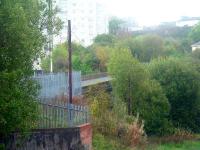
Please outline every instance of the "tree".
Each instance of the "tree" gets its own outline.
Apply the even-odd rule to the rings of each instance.
[[[131,51],[133,56],[137,58],[139,61],[144,62],[149,62],[151,59],[156,58],[163,55],[164,47],[164,42],[162,38],[156,35],[143,35],[145,36],[140,36],[133,38],[131,37],[123,39],[117,44],[116,45],[120,47],[122,47],[129,48]]]
[[[200,129],[199,125],[200,123],[199,117],[200,113],[200,96],[199,98],[200,90],[200,76],[199,72],[197,72],[196,66],[192,63],[188,63],[187,60],[183,59],[171,58],[167,58],[169,59],[162,59],[153,61],[150,65],[150,70],[152,77],[160,83],[164,90],[171,106],[170,113],[170,119],[175,127],[180,127],[194,131],[199,131]]]
[[[124,22],[122,20],[115,17],[111,18],[111,20],[109,22],[109,33],[115,35],[117,35],[119,32],[121,27],[119,26]]]
[[[133,103],[134,107],[135,106],[133,110],[135,113],[139,113],[141,118],[144,120],[145,130],[148,135],[161,135],[170,134],[172,131],[173,127],[170,121],[169,122],[169,117],[170,105],[164,91],[160,85],[156,80],[153,80],[149,79],[140,84],[141,85],[140,89],[136,94],[136,98]]]
[[[115,93],[119,98],[124,100],[127,104],[128,114],[131,115],[132,113],[132,108],[134,107],[132,103],[135,99],[135,94],[139,86],[139,84],[147,77],[145,77],[147,73],[144,70],[142,66],[137,60],[133,58],[129,50],[125,49],[120,49],[112,55],[109,64],[109,72],[114,79],[113,84],[113,89]]]
[[[198,60],[200,60],[200,49],[197,49],[191,53],[190,56],[195,59]]]
[[[66,44],[59,44],[61,45],[57,45],[55,49],[53,50],[52,54],[53,64],[54,72],[66,71],[67,69],[67,59],[68,55],[67,53],[67,49],[65,45]],[[43,59],[42,61],[42,65],[43,71],[44,69],[47,73],[49,70],[50,63],[50,59],[51,58],[47,57]]]
[[[72,45],[73,52],[72,53],[72,65],[74,70],[79,71],[81,71],[83,75],[84,74],[90,73],[94,71],[93,64],[95,64],[95,58],[93,53],[82,46],[74,43]],[[52,56],[54,72],[65,72],[68,70],[68,66],[67,59],[68,58],[67,47],[65,43],[55,46],[57,47],[53,50]],[[50,59],[51,58],[47,57],[42,60],[42,68],[47,72],[49,71]]]
[[[99,62],[99,71],[102,72],[106,72],[107,70],[107,66],[110,56],[111,52],[112,54],[113,49],[108,47],[96,46],[93,47],[93,48],[95,52],[95,54],[97,58],[97,59]]]
[[[189,37],[193,40],[191,41],[196,42],[200,41],[200,23],[198,23],[198,24],[194,26],[189,34]]]
[[[50,52],[48,56],[49,58],[50,63],[49,64],[49,70],[52,71],[53,71],[52,57],[53,43],[53,39],[54,35],[58,35],[60,30],[63,28],[63,23],[60,18],[57,17],[58,9],[58,8],[53,5],[53,0],[43,0],[41,8],[43,8],[41,12],[42,12],[42,16],[40,30],[41,30],[44,32],[42,33],[46,35],[45,41],[45,48]]]
[[[0,41],[1,39],[0,48],[0,100],[1,98],[0,109],[1,113],[0,118],[0,136],[5,136],[12,132],[16,131],[24,131],[36,126],[37,117],[38,117],[37,101],[38,85],[32,80],[33,70],[33,61],[40,57],[42,48],[47,41],[47,37],[46,32],[49,25],[48,19],[47,19],[50,15],[48,9],[48,5],[47,1],[39,0],[2,0],[0,3]],[[61,26],[60,21],[55,15],[55,10],[51,16],[55,19],[51,25],[53,29],[53,34],[58,32]]]
[[[163,55],[166,56],[177,56],[179,53],[180,52],[176,50],[179,48],[179,42],[175,41],[177,40],[171,39],[166,39],[164,42],[164,46]]]
[[[1,40],[0,47],[0,101],[1,99],[0,108],[1,113],[0,118],[0,136],[5,136],[12,132],[17,130],[22,131],[29,129],[36,125],[37,115],[37,105],[36,101],[37,97],[37,84],[31,79],[32,73],[32,66],[33,62],[40,54],[40,50],[42,49],[44,38],[40,29],[41,25],[42,15],[42,3],[38,0],[2,0],[0,6],[0,42]]]
[[[115,97],[122,100],[127,104],[128,114],[136,116],[139,113],[141,119],[143,119],[145,123],[145,129],[148,134],[160,134],[158,135],[169,133],[168,127],[170,127],[170,123],[168,120],[170,106],[163,90],[160,85],[157,81],[151,79],[144,65],[140,63],[135,59],[132,56],[130,51],[126,49],[121,49],[114,53],[110,60],[109,65],[109,72],[113,78],[113,82],[112,86],[114,93]]]
[[[196,49],[196,50],[192,52],[189,56],[190,57],[186,57],[185,60],[185,61],[189,63],[189,65],[192,65],[199,74],[200,72],[200,49]]]
[[[115,36],[108,34],[102,34],[97,36],[96,36],[94,40],[94,44],[96,44],[102,46],[112,46],[114,44],[115,40]]]

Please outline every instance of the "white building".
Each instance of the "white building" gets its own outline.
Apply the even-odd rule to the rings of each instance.
[[[186,21],[180,21],[176,22],[176,26],[180,27],[189,26],[190,27],[195,25],[200,21],[198,20],[190,20]]]
[[[190,27],[194,26],[199,23],[200,19],[199,17],[182,17],[182,19],[180,19],[180,20],[176,22],[176,26],[178,27],[182,27],[186,26]]]
[[[67,21],[71,19],[72,37],[72,41],[79,43],[85,46],[92,44],[94,38],[99,34],[108,33],[108,18],[104,9],[104,7],[95,0],[56,0],[56,4],[60,11],[58,15],[63,22],[64,22],[64,26],[62,31],[61,31],[60,35],[55,38],[54,41],[55,44],[63,42],[67,40]]]
[[[192,52],[198,49],[200,49],[200,41],[191,45],[192,49]]]
[[[138,23],[134,20],[136,19],[132,18],[129,17],[127,18],[120,19],[124,22],[120,24],[122,25],[120,27],[122,31],[123,32],[132,32],[139,31],[143,30],[143,27],[138,25]]]

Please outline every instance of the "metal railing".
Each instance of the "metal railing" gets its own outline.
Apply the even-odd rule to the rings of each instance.
[[[109,76],[108,75],[108,73],[106,72],[99,72],[101,73],[90,74],[82,76],[81,79],[83,81],[94,79],[105,77]]]
[[[81,106],[70,104],[69,104],[65,106],[54,105],[42,103],[40,103],[39,106],[39,110],[40,114],[38,122],[38,127],[36,127],[40,129],[51,128],[62,128],[76,126],[89,122],[89,117],[88,108],[85,106]]]
[[[76,126],[86,123],[88,123],[89,119],[89,115],[87,106],[82,106],[71,104],[69,104],[68,99],[68,74],[66,73],[49,73],[51,74],[47,74],[37,75],[32,78],[37,81],[40,85],[40,89],[38,97],[38,101],[39,117],[37,124],[37,128],[41,129],[50,128],[62,128]],[[72,75],[73,86],[72,87],[73,96],[78,96],[82,94],[81,81],[81,72],[73,72]]]

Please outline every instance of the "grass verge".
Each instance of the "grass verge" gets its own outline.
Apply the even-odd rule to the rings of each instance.
[[[132,149],[128,148],[120,143],[120,142],[114,139],[111,139],[100,134],[95,134],[93,138],[93,149],[96,150],[130,150]]]
[[[143,150],[200,150],[200,139],[196,139],[198,140],[185,141],[177,143],[173,143],[155,144],[156,143],[152,144],[150,143],[144,146],[142,149]],[[100,134],[95,134],[93,138],[93,149],[96,150],[141,150],[141,149],[142,148],[131,148],[126,146],[121,143],[120,142],[120,141],[116,139],[112,139],[108,137],[106,137]]]

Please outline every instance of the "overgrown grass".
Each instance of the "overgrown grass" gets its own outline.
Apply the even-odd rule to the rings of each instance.
[[[157,145],[147,148],[147,150],[200,150],[200,141],[186,141],[184,142],[178,143],[174,144],[176,143],[163,144],[156,146]]]
[[[132,149],[128,148],[120,143],[120,142],[114,139],[111,139],[100,134],[95,134],[93,138],[93,146],[94,150],[130,150]]]
[[[152,144],[150,143],[143,147],[146,147],[141,149],[144,150],[200,150],[200,140],[194,140],[192,141],[186,141],[177,143],[173,143],[157,144]],[[141,150],[138,148],[130,148],[125,146],[118,141],[119,140],[109,138],[104,136],[100,134],[95,134],[93,138],[93,146],[94,150]]]

